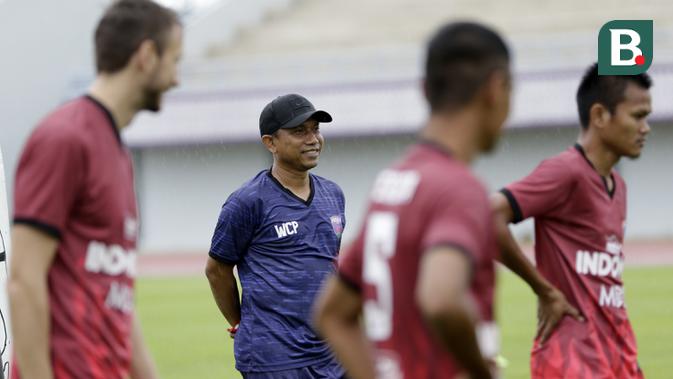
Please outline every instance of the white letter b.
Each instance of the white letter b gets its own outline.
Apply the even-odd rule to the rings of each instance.
[[[637,47],[640,43],[641,39],[638,33],[629,29],[610,29],[611,37],[611,66],[632,66],[636,64],[635,59],[638,56],[642,55],[642,50]],[[621,59],[621,50],[630,50],[633,54],[631,58],[626,60]],[[621,43],[621,35],[626,35],[630,37],[631,41],[625,45]]]

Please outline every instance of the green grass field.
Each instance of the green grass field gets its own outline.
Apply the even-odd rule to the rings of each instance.
[[[146,339],[153,353],[163,378],[196,378],[200,379],[217,378],[241,378],[234,369],[233,344],[226,331],[227,326],[214,304],[205,277],[183,278],[140,279],[138,283],[138,305]],[[670,379],[673,371],[673,267],[657,267],[653,268],[632,268],[625,271],[626,297],[631,319],[638,338],[641,365],[648,379]],[[507,379],[528,378],[528,355],[535,328],[535,303],[531,292],[511,274],[503,271],[499,277],[498,306],[498,318],[502,333],[503,355],[511,362],[505,373]]]

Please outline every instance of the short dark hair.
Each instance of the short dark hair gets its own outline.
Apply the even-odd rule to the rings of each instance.
[[[624,94],[628,83],[632,83],[644,89],[649,89],[652,85],[652,81],[649,75],[645,73],[634,75],[598,75],[598,64],[594,63],[588,68],[583,77],[577,90],[576,99],[580,122],[583,129],[587,129],[589,125],[591,107],[597,103],[601,104],[607,108],[613,114],[618,104],[624,100]]]
[[[162,54],[168,42],[169,31],[176,24],[181,25],[177,14],[172,10],[149,0],[118,0],[111,4],[107,9],[99,22],[95,32],[95,48],[97,72],[114,73],[124,68],[133,54],[144,40],[152,40],[156,45],[158,53]]]
[[[469,22],[455,22],[443,26],[430,40],[427,47],[427,55],[425,69],[425,86],[426,96],[432,112],[442,109],[453,109],[465,105],[472,99],[494,70],[508,67],[510,55],[507,45],[501,37],[494,31],[480,24]]]

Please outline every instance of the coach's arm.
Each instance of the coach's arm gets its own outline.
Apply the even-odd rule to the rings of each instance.
[[[514,213],[507,198],[503,193],[498,192],[491,195],[490,201],[494,214],[496,231],[500,254],[499,261],[526,282],[538,297],[538,333],[541,343],[545,342],[553,330],[563,317],[567,314],[579,320],[584,321],[578,310],[569,304],[563,293],[548,282],[539,272],[524,254],[512,235],[508,225],[514,220]]]
[[[239,294],[237,282],[234,273],[234,269],[235,265],[222,262],[216,260],[209,256],[205,270],[205,274],[209,282],[212,293],[219,310],[232,327],[236,327],[240,323],[241,315],[241,311]],[[230,335],[234,337],[234,332]]]
[[[49,379],[53,378],[49,344],[50,314],[48,296],[48,285],[47,278],[49,269],[55,256],[58,244],[58,239],[32,226],[21,224],[15,224],[12,230],[12,242],[13,248],[8,285],[8,293],[10,305],[12,340],[13,349],[21,377],[25,379]]]
[[[456,248],[447,246],[441,246],[430,249],[424,253],[420,263],[416,293],[416,300],[422,314],[428,325],[443,345],[468,373],[470,378],[487,379],[492,377],[488,363],[481,353],[476,334],[476,309],[469,295],[469,287],[471,268],[471,262],[464,252]]]

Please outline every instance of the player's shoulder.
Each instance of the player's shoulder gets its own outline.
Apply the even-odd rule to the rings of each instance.
[[[434,190],[438,195],[450,198],[453,202],[457,203],[472,204],[487,201],[488,197],[488,191],[480,179],[473,173],[467,169],[455,171],[451,177],[437,178],[437,175],[428,178],[427,182],[432,183]],[[422,180],[421,186],[424,184]]]
[[[92,107],[84,97],[80,97],[69,101],[61,105],[49,113],[39,121],[33,133],[39,136],[47,136],[60,140],[64,138],[71,138],[77,141],[85,141],[83,137],[87,129],[88,121],[91,114]]]
[[[427,198],[433,198],[439,196],[452,195],[460,197],[486,196],[486,189],[478,178],[473,174],[468,165],[456,159],[448,152],[430,143],[420,143],[411,147],[404,156],[388,169],[379,174],[377,180],[385,184],[389,182],[401,188],[406,188],[410,186],[417,187],[416,193]]]
[[[83,131],[82,123],[81,104],[80,99],[76,99],[68,102],[57,108],[40,120],[31,133],[27,143],[29,148],[32,146],[38,149],[44,149],[52,147],[62,149],[78,149],[85,148],[88,142],[86,135]]]
[[[418,166],[418,170],[420,177],[420,186],[431,186],[440,189],[449,189],[453,191],[458,190],[467,189],[471,191],[483,189],[483,184],[479,179],[472,171],[468,165],[455,159],[452,158],[448,159],[443,159],[428,160]]]
[[[539,166],[547,170],[552,170],[558,173],[559,177],[564,176],[572,177],[578,175],[583,167],[587,165],[586,159],[577,146],[572,146],[553,156],[547,158],[541,161]]]
[[[443,164],[444,171],[440,171],[426,168],[420,171],[420,175],[418,187],[418,194],[423,197],[429,202],[434,203],[438,201],[447,202],[454,204],[471,204],[486,203],[488,196],[488,191],[482,182],[467,166],[460,162],[456,161],[449,165]]]
[[[422,176],[431,178],[438,181],[451,180],[448,178],[457,177],[463,177],[467,178],[472,176],[469,166],[455,158],[451,152],[440,146],[430,141],[423,141],[412,146],[405,155],[395,166],[402,167],[408,167],[416,169]]]
[[[253,177],[245,182],[233,192],[232,192],[228,200],[234,200],[240,203],[250,205],[255,203],[262,199],[266,190],[268,178],[268,170],[262,170]]]

